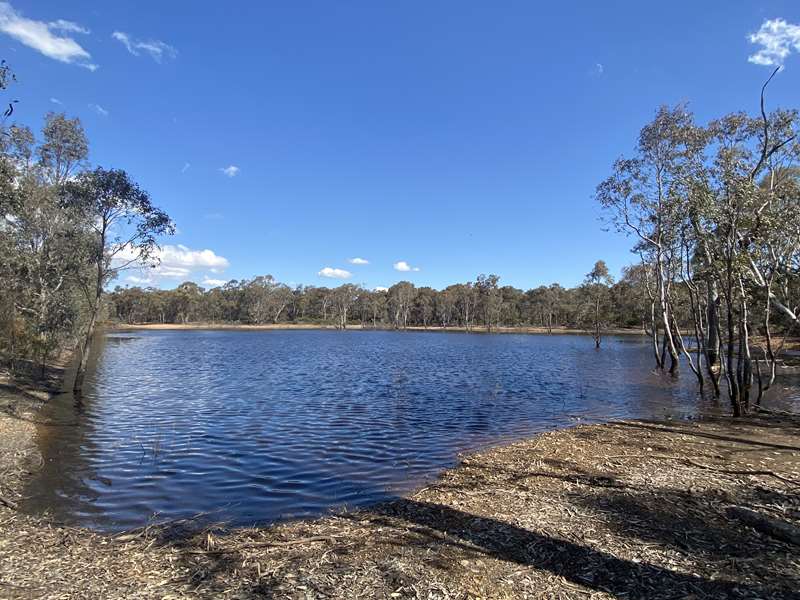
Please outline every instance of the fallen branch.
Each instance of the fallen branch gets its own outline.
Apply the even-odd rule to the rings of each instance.
[[[730,517],[738,520],[760,532],[785,542],[797,545],[800,545],[800,528],[778,519],[764,515],[758,512],[742,507],[733,506],[726,509],[726,514]]]
[[[721,469],[708,465],[694,461],[685,457],[649,454],[647,455],[621,455],[604,457],[608,460],[612,459],[631,458],[651,458],[665,460],[675,460],[684,462],[692,466],[724,474],[737,475],[756,475],[773,477],[789,485],[800,487],[800,482],[784,477],[770,470],[743,470]]]
[[[5,506],[14,510],[18,510],[18,504],[2,496],[0,496],[0,504],[1,504]]]
[[[767,414],[782,416],[792,417],[796,418],[800,418],[800,413],[797,413],[772,409],[767,409],[759,406],[755,406],[754,409],[757,412]]]
[[[222,548],[206,550],[190,550],[186,553],[193,554],[203,554],[207,555],[233,553],[246,549],[260,548],[265,547],[283,547],[324,541],[333,542],[339,538],[335,536],[311,536],[313,537],[302,538],[286,541],[257,542],[242,544],[227,548]]]

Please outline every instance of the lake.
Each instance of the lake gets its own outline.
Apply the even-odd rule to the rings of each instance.
[[[550,428],[622,418],[678,418],[714,408],[698,396],[695,379],[688,370],[677,379],[652,371],[653,359],[647,340],[636,336],[608,337],[598,352],[590,337],[565,335],[477,334],[373,331],[194,331],[114,332],[102,338],[81,400],[63,394],[46,407],[41,417],[56,424],[39,426],[38,442],[45,464],[29,485],[24,509],[34,513],[49,512],[55,519],[108,531],[137,527],[152,521],[210,513],[208,518],[236,525],[264,524],[282,519],[321,514],[332,508],[359,506],[390,498],[421,484],[456,462],[459,453],[518,439]]]

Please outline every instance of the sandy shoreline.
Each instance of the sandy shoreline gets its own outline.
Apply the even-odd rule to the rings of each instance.
[[[106,327],[107,331],[166,330],[241,330],[245,331],[272,330],[335,330],[334,325],[294,323],[285,323],[258,325],[219,323],[204,323],[170,324],[148,323],[150,324],[120,324]],[[491,333],[545,335],[551,334],[592,335],[585,330],[561,328],[554,328],[550,333],[546,328],[532,327],[501,327],[492,329]],[[440,332],[467,333],[466,327],[425,327],[414,326],[406,328],[406,331],[425,332]],[[611,329],[604,332],[604,335],[626,335],[643,336],[641,329]],[[397,331],[390,328],[379,328],[363,327],[358,324],[348,325],[347,330],[364,331]],[[471,328],[470,333],[488,333],[484,327]]]
[[[184,522],[111,536],[65,526],[18,512],[13,506],[40,460],[34,438],[38,400],[5,392],[0,413],[0,495],[11,502],[0,505],[0,598],[538,598],[543,597],[758,598],[798,598],[800,571],[797,548],[728,518],[730,507],[746,507],[800,526],[800,450],[798,421],[763,417],[735,422],[728,420],[664,423],[630,422],[583,426],[546,433],[524,441],[471,454],[429,486],[403,498],[361,510],[262,528],[230,530]]]

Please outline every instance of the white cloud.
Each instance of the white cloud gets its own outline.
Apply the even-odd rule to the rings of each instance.
[[[223,173],[228,177],[232,178],[239,174],[240,170],[238,166],[231,165],[230,166],[218,169]]]
[[[205,276],[200,284],[207,287],[219,287],[227,283],[228,280],[211,278],[207,276]]]
[[[58,105],[63,105],[63,102],[57,98],[53,97],[52,97],[49,99],[51,103]]]
[[[89,106],[88,107],[99,115],[103,117],[107,117],[109,115],[109,111],[98,104],[91,103],[87,105]]]
[[[792,50],[800,53],[800,25],[788,23],[783,19],[779,18],[764,21],[758,31],[749,35],[748,38],[751,43],[762,46],[756,53],[748,57],[748,61],[757,65],[770,66],[777,66],[782,65],[786,58],[791,54]]]
[[[389,288],[382,286],[378,286],[374,288],[375,293],[376,292],[387,292]]]
[[[69,33],[78,33],[87,35],[91,33],[89,29],[74,22],[62,19],[61,19],[47,23],[49,29]]]
[[[369,261],[363,258],[358,257],[354,257],[354,258],[347,259],[349,263],[355,265],[368,265]]]
[[[138,56],[143,52],[147,54],[159,64],[165,59],[174,59],[177,55],[177,50],[173,47],[161,41],[155,40],[139,40],[124,32],[116,31],[112,33],[112,38],[122,43],[131,55]]]
[[[599,77],[603,75],[604,73],[604,65],[601,63],[596,63],[593,69],[594,74]]]
[[[337,268],[325,267],[318,272],[318,276],[322,277],[338,279],[346,279],[351,277],[352,273],[346,270]]]
[[[171,279],[188,280],[196,276],[202,271],[208,271],[214,274],[222,274],[230,265],[228,260],[209,249],[194,250],[183,245],[164,245],[154,254],[160,261],[156,267],[152,268],[144,267],[139,269],[127,276],[126,280],[139,284],[145,284],[154,285],[162,279]],[[136,258],[136,254],[131,249],[127,249],[116,256],[118,264],[124,264]]]
[[[48,57],[61,62],[71,64],[76,64],[93,71],[97,69],[97,65],[91,63],[91,55],[71,37],[59,35],[55,32],[71,32],[84,33],[89,31],[76,24],[68,21],[60,20],[48,23],[26,18],[19,13],[7,2],[0,2],[0,30],[16,40]]]
[[[191,166],[192,165],[188,162],[185,162],[185,163],[181,170],[181,173],[185,173]]]
[[[130,275],[125,278],[127,281],[136,285],[151,285],[155,282],[153,279],[146,277],[141,277],[133,275]]]
[[[417,267],[412,267],[408,262],[404,261],[398,261],[393,264],[393,268],[397,271],[402,272],[417,272],[421,269]]]

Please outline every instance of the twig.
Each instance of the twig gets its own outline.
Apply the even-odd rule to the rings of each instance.
[[[14,510],[18,510],[18,504],[2,496],[0,496],[0,504],[4,505]]]
[[[739,475],[754,475],[771,476],[789,485],[800,487],[800,482],[784,477],[772,471],[766,470],[740,470],[720,469],[694,461],[685,457],[662,455],[621,455],[604,457],[608,459],[637,458],[650,458],[666,460],[674,460],[681,461],[696,467],[724,474]]]
[[[205,554],[209,555],[214,554],[234,553],[244,549],[249,549],[267,547],[281,547],[297,545],[308,543],[328,541],[331,542],[341,538],[334,536],[311,536],[313,537],[301,538],[287,541],[261,542],[256,542],[239,545],[227,548],[222,548],[210,550],[190,550],[186,553],[193,554]]]

